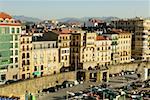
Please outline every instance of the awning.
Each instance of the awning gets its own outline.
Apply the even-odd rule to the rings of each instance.
[[[34,74],[32,75],[37,75],[37,76],[41,75],[41,72],[37,71],[32,73]]]

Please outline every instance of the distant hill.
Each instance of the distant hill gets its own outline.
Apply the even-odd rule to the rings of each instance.
[[[81,22],[83,21],[79,18],[74,18],[68,17],[66,18],[58,19],[58,21],[63,22],[67,22],[65,23],[72,22]]]
[[[21,20],[23,22],[37,22],[42,21],[40,19],[31,17],[23,16],[24,15],[20,16],[15,16],[17,15],[13,16],[14,19]]]
[[[109,16],[111,17],[89,17],[75,18],[68,18],[70,17],[66,18],[58,19],[58,21],[63,22],[67,22],[65,23],[72,22],[78,22],[82,23],[88,21],[88,19],[93,18],[103,20],[107,22],[111,22],[109,21],[120,19],[117,17]]]

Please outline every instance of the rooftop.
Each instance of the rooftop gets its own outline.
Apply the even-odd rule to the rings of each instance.
[[[99,36],[99,34],[96,38],[96,40],[109,40],[109,38],[105,36]]]
[[[0,18],[6,19],[9,18],[7,19],[12,19],[12,15],[11,17],[9,14],[2,12],[0,12]]]

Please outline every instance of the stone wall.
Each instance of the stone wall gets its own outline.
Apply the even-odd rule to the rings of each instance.
[[[13,95],[14,96],[18,96],[22,95],[26,93],[26,89],[29,92],[33,93],[37,93],[38,91],[39,90],[40,90],[47,87],[53,86],[59,83],[56,83],[57,80],[60,84],[61,83],[65,80],[75,80],[75,76],[74,72],[66,72],[68,73],[55,74],[57,75],[50,76],[46,76],[38,78],[28,80],[19,82],[18,83],[14,83],[9,85],[1,86],[0,89],[0,95],[9,96]]]
[[[127,70],[132,71],[136,70],[136,69],[138,65],[138,63],[127,63],[127,64],[113,65],[112,65],[108,67],[109,69],[109,73],[112,74],[121,72],[123,70]]]

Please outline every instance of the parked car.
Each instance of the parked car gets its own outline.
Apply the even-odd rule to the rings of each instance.
[[[42,92],[46,92],[47,93],[48,92],[48,88],[46,88],[42,90]]]
[[[4,83],[7,84],[9,84],[17,82],[14,80],[8,80]]]
[[[56,85],[56,87],[58,90],[63,88],[63,85]]]
[[[49,89],[48,87],[48,92],[57,92],[58,91],[57,87],[50,87]]]
[[[62,84],[63,88],[71,87],[75,85],[74,82],[75,81],[64,81]]]

